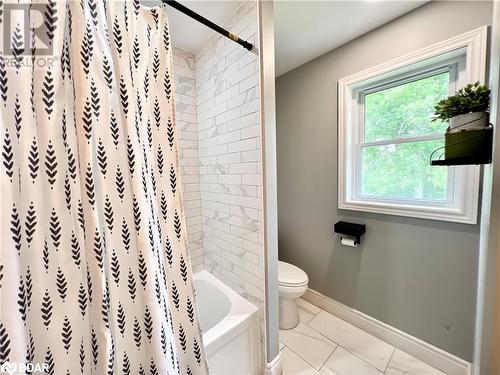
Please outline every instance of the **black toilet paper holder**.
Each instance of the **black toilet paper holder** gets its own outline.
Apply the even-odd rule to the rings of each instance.
[[[356,238],[356,243],[359,244],[360,242],[360,238],[366,231],[366,225],[362,224],[350,223],[351,222],[338,221],[334,226],[334,231],[337,233],[342,234]]]

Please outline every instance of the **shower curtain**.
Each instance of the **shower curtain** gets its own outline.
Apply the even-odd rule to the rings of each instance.
[[[162,7],[146,9],[138,1],[82,1],[34,2],[19,12],[8,12],[5,2],[2,23],[9,19],[12,26],[9,46],[3,45],[0,63],[0,103],[2,124],[0,310],[0,361],[4,370],[21,369],[29,362],[51,374],[206,374],[207,370],[200,328],[198,323],[181,196],[176,143],[170,38],[166,16]],[[31,29],[22,19],[28,13]]]

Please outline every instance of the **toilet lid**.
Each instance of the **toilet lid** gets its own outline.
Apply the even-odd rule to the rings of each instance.
[[[289,263],[284,262],[279,260],[278,276],[278,280],[279,284],[284,285],[303,285],[308,283],[308,277],[306,273],[300,268]]]

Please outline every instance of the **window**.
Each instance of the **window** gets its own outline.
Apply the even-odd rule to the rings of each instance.
[[[486,26],[460,36],[382,65],[339,80],[339,208],[466,223],[476,223],[479,185],[479,170],[478,166],[431,167],[429,159],[433,151],[444,146],[444,132],[449,124],[442,122],[431,122],[434,105],[469,82],[484,81],[485,60]]]

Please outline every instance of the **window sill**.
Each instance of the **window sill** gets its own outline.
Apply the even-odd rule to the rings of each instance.
[[[465,224],[477,224],[477,207],[470,207],[467,213],[455,208],[450,208],[410,205],[412,204],[393,204],[381,202],[348,200],[344,202],[339,202],[338,207],[339,209],[374,213],[415,218],[431,220],[460,223]]]

